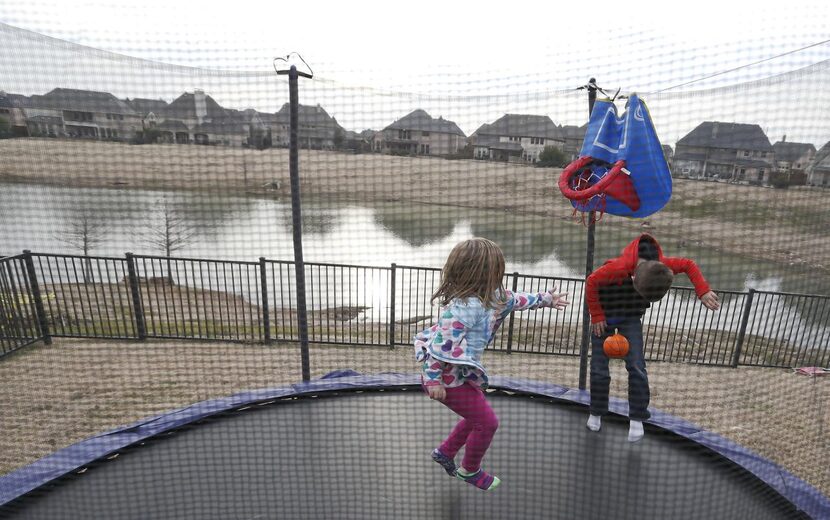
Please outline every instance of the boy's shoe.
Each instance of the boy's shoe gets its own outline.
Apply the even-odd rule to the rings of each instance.
[[[630,420],[630,426],[628,436],[628,442],[636,442],[640,440],[644,437],[644,431],[643,422],[635,420]]]
[[[501,482],[499,478],[489,474],[480,469],[476,472],[471,474],[466,474],[463,470],[459,469],[456,474],[458,478],[482,490],[489,491],[498,487]]]
[[[598,432],[601,428],[601,416],[590,415],[586,425],[588,429],[594,432]]]
[[[434,461],[443,467],[447,474],[451,476],[456,476],[457,471],[457,467],[453,459],[443,454],[440,450],[436,448],[432,452],[431,456],[433,461]]]

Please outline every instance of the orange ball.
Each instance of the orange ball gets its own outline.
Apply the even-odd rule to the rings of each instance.
[[[604,340],[603,347],[605,354],[610,358],[623,358],[629,353],[629,343],[626,337],[618,333],[615,329],[615,333]]]

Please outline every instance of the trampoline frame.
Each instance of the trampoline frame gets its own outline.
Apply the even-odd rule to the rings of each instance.
[[[282,387],[242,392],[226,397],[201,402],[142,420],[89,438],[55,452],[27,466],[0,477],[0,512],[47,485],[72,474],[84,473],[90,467],[115,458],[122,452],[204,420],[282,401],[300,399],[315,396],[368,391],[421,391],[420,378],[417,374],[386,373],[373,375],[363,375],[351,370],[337,370],[315,380]],[[798,511],[814,518],[830,518],[830,500],[809,484],[773,462],[730,440],[701,428],[683,419],[652,409],[651,418],[645,422],[705,448],[733,463],[763,483]],[[587,407],[590,399],[588,391],[573,389],[550,383],[494,376],[491,380],[491,389],[529,397],[545,398],[562,403]],[[611,414],[627,417],[628,401],[613,397],[608,405]]]

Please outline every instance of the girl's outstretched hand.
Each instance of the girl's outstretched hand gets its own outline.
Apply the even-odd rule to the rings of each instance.
[[[440,385],[432,385],[427,387],[429,396],[432,400],[444,401],[446,397],[446,390],[444,386],[439,384]]]
[[[552,297],[552,302],[551,307],[557,310],[563,310],[570,302],[566,300],[567,292],[557,293],[558,288],[555,286],[547,291]]]

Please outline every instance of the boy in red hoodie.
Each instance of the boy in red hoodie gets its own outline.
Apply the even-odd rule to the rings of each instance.
[[[685,273],[695,287],[695,291],[702,304],[710,310],[717,310],[720,305],[717,295],[712,291],[694,261],[686,258],[665,257],[657,240],[648,234],[643,234],[625,247],[620,257],[608,261],[587,277],[586,296],[592,323],[592,352],[590,378],[590,416],[586,427],[593,431],[599,431],[601,427],[601,417],[608,412],[609,390],[610,384],[609,361],[603,350],[604,340],[616,330],[628,339],[629,352],[625,359],[629,380],[629,413],[630,425],[628,440],[632,442],[640,440],[645,435],[642,422],[650,417],[648,409],[650,393],[643,351],[642,326],[641,318],[652,302],[660,300],[670,288],[674,274]]]

